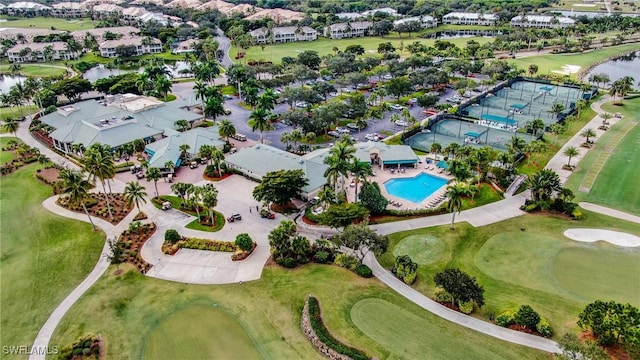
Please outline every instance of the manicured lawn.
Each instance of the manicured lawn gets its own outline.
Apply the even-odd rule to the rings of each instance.
[[[462,326],[446,336],[438,336],[441,329],[437,324],[425,321],[419,316],[394,304],[381,299],[373,298],[365,298],[356,303],[351,310],[350,315],[354,325],[369,337],[389,349],[392,354],[391,358],[400,358],[413,359],[417,358],[440,359],[508,359],[521,358],[515,354],[506,353],[500,345],[478,339],[471,342],[459,341],[464,335]],[[436,335],[441,342],[437,343],[429,342],[422,340]],[[486,341],[488,337],[484,337]]]
[[[34,65],[32,64],[23,64],[20,70],[20,74],[24,76],[45,77],[53,77],[67,74],[66,73],[66,69],[55,67],[50,66],[47,64]],[[0,73],[10,73],[10,68],[9,70],[10,65],[0,65]]]
[[[578,65],[583,70],[595,62],[603,60],[611,56],[622,53],[634,50],[640,50],[640,44],[635,43],[618,46],[610,47],[579,54],[553,54],[537,56],[532,56],[508,61],[516,65],[521,69],[528,69],[529,65],[535,64],[539,67],[538,74],[544,74],[555,71],[560,71],[564,65]],[[575,78],[575,74],[571,76]]]
[[[390,42],[398,49],[401,43],[406,46],[416,41],[432,46],[436,39],[425,39],[417,37],[409,37],[408,34],[404,34],[402,39],[396,36],[378,37],[363,37],[347,39],[329,39],[322,37],[317,40],[310,42],[298,42],[264,46],[264,52],[260,46],[252,47],[246,51],[246,58],[234,61],[243,63],[249,60],[265,60],[280,63],[282,57],[287,56],[295,57],[304,50],[315,50],[321,57],[328,54],[333,54],[333,48],[336,47],[343,51],[348,45],[362,45],[366,50],[365,56],[378,56],[377,49],[379,44],[385,42]],[[446,39],[458,46],[464,46],[468,40],[472,39],[482,44],[486,43],[493,40],[489,38],[477,37],[467,38]],[[239,50],[232,46],[229,56],[233,59]],[[405,49],[401,55],[403,56],[409,54]]]
[[[261,357],[268,359],[322,359],[300,331],[300,319],[305,295],[313,293],[320,301],[324,321],[334,336],[381,359],[394,358],[424,358],[424,349],[429,348],[436,353],[445,352],[439,348],[445,343],[453,358],[482,358],[489,348],[499,357],[526,359],[546,359],[546,354],[490,338],[440,319],[419,308],[374,279],[364,279],[344,269],[326,265],[307,265],[298,269],[288,270],[273,266],[266,267],[260,280],[246,283],[218,286],[200,286],[183,284],[148,278],[132,270],[115,277],[113,268],[88,291],[63,319],[52,340],[53,344],[67,344],[86,332],[98,333],[107,341],[106,357],[122,359],[143,358],[148,344],[154,344],[158,326],[172,326],[173,314],[179,314],[182,309],[192,309],[196,306],[221,310],[243,328]],[[376,297],[394,306],[384,311],[391,315],[398,309],[404,309],[421,322],[427,324],[438,331],[413,334],[414,341],[424,343],[421,347],[402,350],[400,344],[392,348],[369,337],[355,326],[350,315],[352,307],[361,300]],[[225,323],[194,324],[206,321],[208,315],[190,312],[185,314],[184,322],[192,325],[194,329],[209,329],[209,331],[188,330],[192,342],[211,340],[212,332],[226,331]],[[201,352],[185,344],[177,358],[189,359],[202,358]],[[395,329],[389,327],[389,336],[393,336]],[[170,334],[177,334],[182,325],[178,325],[178,329]],[[167,330],[164,340],[169,342]]]
[[[587,244],[572,241],[562,236],[565,230],[571,228],[608,228],[640,235],[640,229],[634,224],[585,211],[583,220],[575,221],[551,216],[527,215],[483,227],[475,228],[468,224],[456,224],[456,230],[452,231],[446,226],[414,230],[390,235],[389,251],[378,257],[382,265],[391,269],[396,256],[408,254],[419,263],[418,278],[413,287],[430,297],[437,291],[432,276],[446,268],[457,267],[477,278],[478,282],[484,286],[486,304],[476,316],[486,319],[491,315],[524,304],[529,304],[551,322],[556,336],[576,328],[577,315],[586,304],[596,299],[615,300],[640,305],[640,285],[635,277],[640,271],[640,248],[620,248],[604,243]]]
[[[29,28],[37,28],[61,30],[72,31],[95,28],[95,26],[91,19],[86,18],[70,19],[69,20],[51,17],[36,17],[32,18],[12,17],[2,15],[0,19],[7,19],[8,21],[2,23],[2,27]]]
[[[595,142],[595,146],[578,164],[577,168],[569,179],[567,186],[573,190],[578,200],[600,204],[638,215],[640,215],[640,193],[637,188],[638,180],[640,176],[640,167],[636,166],[639,158],[640,148],[640,98],[631,100],[625,100],[623,106],[605,105],[604,109],[610,113],[621,112],[626,117]],[[583,192],[579,190],[585,176],[600,153],[606,149],[611,141],[624,126],[631,122],[637,123],[617,145],[615,149],[610,155],[598,175],[595,182],[588,193]]]
[[[184,358],[186,354],[190,354],[190,358],[199,359],[262,359],[251,339],[244,330],[242,325],[231,316],[222,310],[211,306],[192,306],[168,316],[160,323],[150,336],[145,348],[144,359],[177,359]]]
[[[10,175],[2,176],[0,190],[0,216],[2,223],[0,230],[0,273],[2,274],[0,282],[0,318],[1,325],[0,340],[1,344],[30,345],[36,336],[37,332],[57,305],[82,281],[95,265],[104,243],[104,234],[100,232],[93,232],[90,225],[83,222],[70,220],[52,214],[41,206],[41,202],[52,194],[50,187],[40,184],[33,175],[39,165],[34,164],[25,167]]]
[[[21,110],[19,107],[0,107],[0,120],[4,120],[11,117],[15,118],[19,118],[25,116],[34,112],[37,110],[37,106],[33,105],[23,105]]]
[[[193,221],[186,225],[186,228],[210,232],[216,232],[220,230],[224,225],[226,220],[223,214],[214,210],[215,225],[216,226],[212,227],[200,224],[198,219],[193,220]]]
[[[479,187],[479,192],[472,198],[467,198],[463,199],[463,209],[467,209],[480,206],[501,200],[504,197],[494,188],[486,183],[482,183]]]

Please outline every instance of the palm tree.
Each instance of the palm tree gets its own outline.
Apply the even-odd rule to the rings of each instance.
[[[220,122],[220,123],[218,127],[219,136],[224,137],[227,143],[229,142],[229,137],[235,135],[236,133],[236,129],[234,125],[230,120],[226,119],[225,119]]]
[[[127,206],[131,206],[131,203],[135,202],[137,208],[139,213],[141,213],[140,202],[146,203],[147,194],[144,187],[140,183],[136,181],[132,181],[127,183],[124,189],[124,195]]]
[[[170,91],[171,91],[173,83],[164,75],[160,75],[159,73],[156,77],[154,86],[156,91],[159,95],[163,96],[165,103],[167,100],[167,96]]]
[[[205,116],[209,116],[215,121],[218,116],[224,114],[224,110],[223,101],[221,97],[218,93],[209,91],[206,99],[205,99],[203,112]]]
[[[344,192],[344,178],[348,173],[351,161],[355,156],[355,148],[348,141],[340,140],[329,151],[329,155],[324,162],[330,167],[324,172],[326,177],[329,173],[338,172],[334,176],[337,180],[337,175],[340,176],[342,189]]]
[[[81,161],[85,171],[90,175],[90,179],[99,179],[102,185],[105,197],[108,213],[111,220],[113,218],[108,194],[106,190],[105,181],[114,177],[115,171],[114,161],[109,148],[108,145],[102,145],[98,143],[95,143],[84,152],[82,161]]]
[[[151,88],[152,88],[151,81],[149,75],[145,72],[142,73],[138,75],[138,79],[136,80],[135,85],[138,91],[142,94],[146,95]]]
[[[46,155],[42,154],[40,154],[37,159],[38,162],[42,165],[43,169],[50,160]]]
[[[572,146],[567,148],[566,148],[563,154],[568,157],[568,161],[567,166],[569,168],[571,168],[571,164],[570,164],[572,157],[579,155],[579,152],[577,148]]]
[[[258,108],[252,112],[249,118],[250,121],[252,121],[252,131],[260,130],[260,141],[262,144],[263,138],[263,131],[270,129],[270,117],[271,113],[267,110],[262,108]]]
[[[608,120],[612,118],[614,116],[609,113],[604,113],[600,115],[603,120],[602,122],[603,126],[609,125],[608,124]]]
[[[218,192],[216,188],[211,185],[207,185],[203,190],[201,195],[202,201],[203,206],[209,209],[208,211],[210,215],[211,221],[211,225],[214,226],[215,224],[215,214],[214,207],[217,206],[218,198]]]
[[[174,126],[178,128],[179,131],[183,132],[189,129],[190,127],[190,126],[189,122],[185,119],[179,119],[174,122]]]
[[[270,111],[274,109],[277,103],[277,99],[278,97],[275,93],[272,88],[266,88],[263,93],[257,99],[257,107]]]
[[[454,177],[457,183],[464,182],[471,176],[471,171],[468,164],[464,161],[459,159],[454,159],[449,162],[449,170]]]
[[[318,194],[318,201],[321,206],[327,209],[329,205],[336,203],[336,195],[334,191],[331,187],[324,187]]]
[[[435,155],[436,160],[437,159],[437,155],[442,151],[442,145],[438,143],[434,142],[432,144],[430,148],[430,152]]]
[[[454,225],[456,212],[460,213],[462,206],[462,197],[468,196],[469,192],[467,184],[463,183],[455,183],[457,184],[447,186],[446,191],[446,197],[448,200],[446,207],[448,211],[452,212],[452,218],[450,226],[451,231],[455,229]]]
[[[543,130],[545,128],[545,124],[543,120],[539,118],[536,118],[527,124],[531,129],[535,136],[536,135],[538,134],[539,130]]]
[[[207,84],[201,81],[196,81],[193,88],[195,95],[196,100],[200,100],[201,102],[201,108],[204,113],[204,102],[206,99],[206,95],[208,91],[208,87]]]
[[[373,176],[373,171],[370,163],[365,162],[361,162],[356,158],[354,157],[351,164],[350,169],[354,176],[355,188],[354,196],[355,202],[358,202],[358,185],[360,181],[367,182],[367,176]]]
[[[3,125],[3,129],[7,132],[12,133],[16,137],[16,133],[20,126],[20,125],[16,118],[10,117],[6,119],[5,118]]]
[[[564,104],[560,103],[554,103],[549,111],[549,112],[554,114],[556,119],[558,118],[559,114],[563,112],[565,109],[565,108]]]
[[[69,194],[69,201],[74,204],[81,204],[85,213],[88,217],[94,231],[97,229],[85,205],[85,200],[88,196],[88,192],[92,185],[90,181],[80,172],[67,169],[64,169],[59,173],[64,185],[63,193]]]
[[[538,65],[534,64],[530,64],[528,68],[528,72],[530,76],[531,77],[532,77],[537,73],[539,69]]]
[[[586,138],[585,141],[585,143],[589,144],[590,143],[589,139],[597,136],[596,131],[591,128],[587,128],[589,129],[586,129],[580,133],[580,136]]]
[[[188,144],[182,144],[178,146],[181,153],[181,155],[180,155],[183,160],[183,161],[187,161],[189,159],[189,155],[188,152],[190,149],[190,145]]]
[[[506,144],[508,149],[510,153],[514,154],[518,153],[522,153],[524,150],[526,145],[526,141],[523,139],[516,136],[513,136],[507,144]]]
[[[632,92],[634,82],[634,78],[630,76],[626,76],[617,80],[612,84],[609,94],[614,97],[614,104],[616,95],[620,96],[620,103],[621,105],[625,97],[631,90]]]
[[[146,177],[147,181],[152,181],[154,182],[155,192],[155,197],[158,198],[159,194],[157,186],[157,181],[162,178],[162,174],[159,168],[155,167],[151,167],[147,169],[145,177]]]
[[[528,178],[526,183],[527,189],[531,190],[532,200],[535,202],[549,200],[554,192],[559,192],[562,188],[559,176],[552,170],[548,169],[542,169]]]

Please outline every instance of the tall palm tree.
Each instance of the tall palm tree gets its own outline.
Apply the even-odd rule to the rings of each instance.
[[[234,135],[236,134],[236,130],[235,126],[231,121],[227,119],[223,119],[220,123],[218,127],[219,136],[224,137],[226,142],[228,143],[229,141],[229,137]]]
[[[560,113],[562,113],[565,109],[565,108],[564,104],[560,103],[554,103],[549,111],[550,113],[554,114],[555,118],[557,119]]]
[[[530,76],[531,77],[532,77],[537,73],[539,69],[538,65],[534,64],[530,64],[528,68],[528,72]]]
[[[262,94],[257,98],[257,106],[266,110],[270,111],[274,109],[277,103],[277,99],[278,97],[275,93],[272,88],[266,88]]]
[[[336,194],[333,189],[330,188],[332,187],[324,187],[318,194],[318,203],[326,209],[327,208],[332,204],[336,203]]]
[[[454,177],[457,183],[465,182],[471,175],[471,171],[468,164],[464,160],[458,159],[454,159],[449,162],[449,170]]]
[[[252,131],[260,130],[260,142],[263,143],[263,131],[270,129],[270,117],[271,113],[267,110],[262,108],[258,108],[252,112],[249,118],[250,121],[252,121]]]
[[[350,166],[350,171],[354,174],[355,189],[354,196],[355,202],[358,202],[358,185],[360,181],[366,182],[367,176],[373,176],[373,171],[371,167],[370,163],[365,162],[361,162],[356,158],[354,157]]]
[[[127,183],[124,189],[124,195],[127,206],[130,206],[134,201],[139,213],[141,212],[140,206],[140,202],[146,203],[147,194],[144,187],[140,183],[136,181],[132,181]]]
[[[438,143],[434,142],[430,147],[430,152],[436,156],[437,159],[437,155],[442,151],[442,145]]]
[[[207,208],[210,215],[212,227],[215,225],[215,213],[214,209],[217,205],[218,199],[218,190],[211,185],[207,185],[203,190],[201,195],[202,201],[203,206]]]
[[[342,191],[344,191],[344,179],[348,173],[351,161],[355,158],[355,147],[347,141],[339,140],[329,151],[329,156],[325,160],[325,164],[329,164],[329,168],[326,170],[325,175],[332,174],[337,171],[337,175],[332,175],[335,177],[340,176]]]
[[[189,159],[189,155],[188,152],[190,149],[190,145],[188,144],[182,144],[178,146],[181,153],[181,158],[184,160],[182,161],[186,161]]]
[[[539,118],[537,118],[527,123],[529,124],[527,124],[531,129],[535,136],[536,135],[540,132],[539,131],[544,129],[545,128],[545,124],[543,120]]]
[[[81,204],[85,213],[88,217],[94,231],[97,229],[85,205],[85,200],[88,196],[88,192],[92,185],[90,181],[86,179],[83,173],[67,169],[63,169],[60,173],[60,176],[64,185],[63,193],[69,194],[69,202],[76,204]]]
[[[200,100],[201,104],[201,108],[204,113],[204,104],[208,90],[208,87],[206,83],[202,81],[196,81],[193,88],[196,100]]]
[[[145,176],[148,181],[152,181],[154,182],[155,192],[155,197],[158,198],[159,194],[157,186],[157,181],[162,178],[162,174],[159,168],[155,167],[151,167],[147,169]]]
[[[160,74],[156,76],[154,84],[155,90],[160,96],[163,96],[165,103],[167,100],[167,96],[170,91],[171,91],[173,83],[164,75],[160,75]]]
[[[507,144],[506,144],[509,151],[509,152],[513,154],[520,153],[524,152],[526,144],[525,140],[516,136],[513,136]]]
[[[452,214],[452,218],[450,226],[451,231],[455,229],[454,225],[456,212],[460,213],[462,206],[462,198],[469,195],[468,185],[464,183],[455,183],[457,184],[447,186],[446,191],[446,197],[448,200],[446,206],[448,212],[449,210]]]
[[[563,154],[568,157],[568,160],[567,167],[571,168],[571,164],[570,164],[572,157],[579,155],[579,152],[577,148],[572,146],[567,148],[566,148]]]
[[[3,123],[3,129],[7,132],[12,133],[16,137],[16,133],[20,126],[20,125],[16,118],[10,117],[6,119],[5,119]]]
[[[106,188],[105,182],[114,177],[115,171],[114,161],[109,148],[108,145],[102,145],[98,143],[95,143],[88,148],[84,153],[81,161],[84,169],[90,176],[90,179],[98,179],[102,185],[105,197],[108,212],[110,219],[113,219],[109,198]]]

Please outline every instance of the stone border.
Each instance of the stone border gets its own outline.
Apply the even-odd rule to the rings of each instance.
[[[308,294],[305,298],[305,302],[301,319],[301,328],[306,338],[310,341],[312,345],[320,354],[329,359],[336,360],[349,360],[353,358],[340,354],[318,339],[318,338],[310,323],[308,304],[309,297],[314,295]]]

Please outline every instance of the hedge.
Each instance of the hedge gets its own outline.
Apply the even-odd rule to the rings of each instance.
[[[515,316],[515,312],[511,310],[507,310],[496,317],[495,321],[497,325],[503,327],[507,327],[513,324]]]
[[[179,243],[179,247],[182,248],[201,250],[215,251],[230,252],[234,252],[238,249],[234,243],[222,241],[201,239],[197,238],[188,238]]]
[[[317,299],[311,296],[308,298],[308,307],[310,322],[310,324],[319,340],[338,353],[348,356],[355,360],[368,360],[369,356],[361,350],[353,348],[340,342],[331,335],[322,320],[321,316],[319,303]]]
[[[536,330],[544,337],[548,338],[552,336],[553,332],[552,333],[552,328],[548,321],[543,317],[541,317],[536,327]]]

